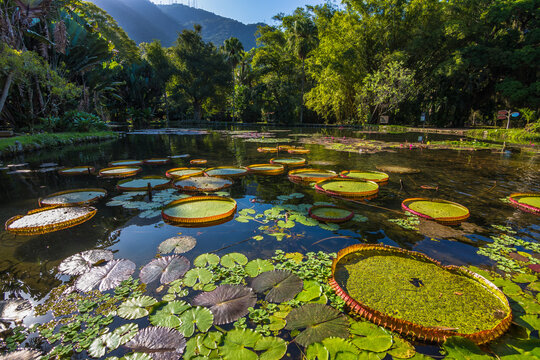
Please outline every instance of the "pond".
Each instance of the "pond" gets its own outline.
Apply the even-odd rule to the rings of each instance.
[[[214,253],[220,256],[233,252],[243,254],[249,259],[270,259],[278,249],[288,253],[324,252],[333,254],[345,247],[361,243],[384,244],[420,252],[446,265],[472,266],[486,270],[531,272],[511,254],[524,253],[534,254],[540,240],[540,226],[537,216],[512,207],[505,199],[512,193],[540,192],[540,160],[536,153],[500,151],[494,149],[462,150],[426,145],[447,140],[459,141],[459,138],[432,134],[370,134],[338,129],[324,131],[315,129],[272,130],[214,129],[186,129],[177,131],[152,130],[130,133],[112,141],[48,150],[5,161],[4,165],[16,164],[0,171],[0,220],[4,221],[38,207],[38,199],[59,191],[84,188],[101,188],[107,190],[108,196],[95,204],[98,213],[89,221],[65,230],[34,236],[15,235],[5,231],[0,234],[0,287],[5,299],[19,297],[30,299],[35,304],[42,303],[52,289],[69,280],[68,276],[57,274],[57,267],[63,259],[82,251],[96,249],[112,250],[116,259],[130,259],[140,268],[156,257],[158,247],[164,240],[177,236],[190,236],[196,239],[195,247],[183,255],[192,262],[201,254]],[[163,158],[174,156],[168,164],[144,164],[138,176],[164,175],[168,169],[190,166],[190,159],[207,159],[206,167],[264,165],[273,157],[298,157],[307,159],[307,167],[340,172],[347,170],[396,170],[389,167],[402,167],[416,170],[409,173],[388,172],[389,182],[380,186],[377,197],[364,201],[351,201],[326,195],[305,184],[290,182],[286,173],[277,175],[250,174],[236,179],[231,187],[219,191],[217,195],[230,197],[237,201],[237,213],[231,221],[209,227],[185,227],[168,224],[161,217],[161,207],[181,195],[176,189],[153,190],[152,201],[143,192],[125,196],[116,189],[118,179],[99,178],[93,175],[59,176],[57,168],[85,165],[101,170],[114,160]],[[442,198],[458,203],[470,209],[471,217],[459,226],[439,226],[407,216],[400,206],[404,198]],[[353,210],[355,216],[347,222],[334,224],[312,221],[305,211],[315,204],[333,204]],[[294,155],[259,152],[258,147],[301,146],[310,150],[309,154]],[[489,247],[505,236],[522,243],[505,243],[514,250],[501,253],[498,247]],[[421,351],[433,355],[437,350],[419,343]],[[155,286],[149,288],[151,294],[156,294]],[[300,357],[293,350],[291,358]],[[425,146],[419,145],[419,135]],[[531,336],[539,336],[536,329]]]

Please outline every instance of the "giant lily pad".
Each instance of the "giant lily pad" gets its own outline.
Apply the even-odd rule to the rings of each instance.
[[[182,168],[177,168],[171,169],[166,172],[166,176],[169,178],[175,179],[179,179],[194,176],[199,176],[204,174],[204,169],[200,168],[196,168],[194,167],[190,168],[184,167],[180,167]]]
[[[273,164],[280,164],[289,167],[294,167],[301,166],[306,164],[306,159],[293,157],[282,157],[278,158],[274,158],[270,159],[270,163]]]
[[[230,219],[236,211],[237,206],[236,201],[230,198],[215,196],[198,196],[174,201],[165,207],[162,212],[162,215],[165,220],[174,224],[193,226],[221,221]]]
[[[139,166],[143,164],[143,161],[141,160],[118,160],[116,161],[112,161],[107,164],[111,167],[124,166]]]
[[[94,265],[101,262],[105,262],[113,260],[113,252],[109,250],[90,250],[75,254],[67,258],[60,263],[58,267],[58,271],[63,274],[75,276],[83,274],[91,270]]]
[[[309,149],[301,148],[292,148],[287,150],[289,154],[309,154],[310,152],[310,150]]]
[[[189,192],[215,192],[233,186],[233,180],[222,177],[198,176],[179,180],[174,183],[174,187],[182,191]]]
[[[153,260],[142,268],[139,277],[142,282],[146,284],[155,281],[159,276],[161,284],[167,284],[182,277],[188,270],[190,266],[190,263],[188,259],[182,256],[176,255],[155,259]]]
[[[354,212],[351,211],[345,208],[335,206],[327,205],[317,205],[319,206],[314,206],[309,209],[309,215],[313,218],[320,221],[334,223],[339,223],[348,221],[354,217]]]
[[[138,166],[118,166],[116,167],[111,167],[102,169],[98,172],[100,176],[106,178],[122,178],[134,176],[143,170]]]
[[[146,176],[139,179],[131,179],[119,181],[117,185],[117,189],[121,191],[145,191],[149,187],[154,190],[160,190],[169,187],[171,181],[165,177],[157,176]]]
[[[89,291],[97,286],[100,291],[106,291],[115,288],[123,281],[128,279],[132,275],[135,270],[135,264],[129,260],[123,259],[118,260],[114,260],[102,266],[93,268],[88,272],[80,276],[75,283],[75,288],[80,291],[85,292]]]
[[[335,292],[344,299],[353,311],[379,325],[389,328],[394,331],[430,341],[442,341],[451,336],[461,336],[466,337],[479,344],[487,342],[499,336],[507,330],[512,320],[509,303],[503,293],[493,284],[479,275],[462,268],[451,266],[443,267],[437,262],[420,253],[379,245],[355,245],[340,251],[333,264],[333,277],[330,283]]]
[[[177,236],[168,239],[164,241],[159,245],[158,250],[161,254],[167,254],[173,252],[176,254],[180,254],[185,253],[191,250],[195,247],[197,242],[195,238],[191,236]]]
[[[262,175],[279,175],[284,173],[285,169],[283,165],[277,164],[256,164],[248,166],[249,171],[252,173]]]
[[[193,165],[205,165],[207,164],[207,160],[205,159],[192,159],[194,160],[190,160],[190,164]]]
[[[161,327],[149,327],[139,331],[135,337],[125,345],[136,352],[140,352],[148,354],[155,360],[175,360],[179,359],[186,345],[186,341],[183,335],[178,331],[173,329]]]
[[[319,181],[325,179],[336,177],[337,173],[333,171],[329,170],[304,168],[300,169],[293,170],[288,173],[289,180],[297,183],[314,182]]]
[[[368,181],[345,178],[341,178],[337,179],[330,179],[319,181],[315,186],[316,189],[330,195],[349,198],[370,198],[378,194],[379,189],[379,185],[372,181]]]
[[[257,151],[263,153],[276,153],[278,152],[278,148],[276,147],[261,147],[257,148]]]
[[[416,174],[421,172],[420,170],[412,168],[402,166],[386,165],[382,165],[376,167],[379,171],[392,173],[403,174]]]
[[[540,193],[515,193],[508,196],[511,203],[520,209],[524,211],[539,215],[540,213]]]
[[[145,165],[164,165],[170,162],[170,159],[168,158],[150,158],[152,159],[147,159],[143,161]]]
[[[96,214],[97,209],[90,207],[47,207],[30,211],[27,215],[18,215],[7,220],[5,225],[5,229],[10,232],[21,235],[38,235],[61,230],[81,224],[91,219]]]
[[[248,173],[248,169],[244,167],[234,166],[219,166],[221,167],[208,168],[205,172],[208,176],[219,177],[227,177],[234,178],[244,176]]]
[[[350,178],[362,180],[371,181],[378,183],[385,183],[389,181],[389,177],[386,173],[375,171],[368,171],[352,170],[348,170],[340,173],[341,177]]]
[[[237,285],[221,285],[212,291],[200,294],[193,299],[193,304],[199,306],[207,306],[214,315],[214,323],[218,325],[233,322],[244,316],[249,312],[248,308],[255,305],[257,298],[250,288]]]
[[[286,317],[287,324],[285,328],[288,330],[304,330],[294,339],[297,343],[305,347],[315,342],[319,342],[328,337],[334,337],[347,338],[349,334],[349,324],[345,316],[335,309],[329,306],[321,304],[307,304],[297,308],[293,309]]]
[[[411,198],[403,201],[402,206],[403,209],[415,215],[444,224],[458,224],[466,220],[471,215],[467,208],[460,204],[444,200],[419,198]]]
[[[67,176],[92,175],[95,171],[95,168],[91,166],[79,166],[75,167],[71,167],[60,169],[58,172],[60,175]]]
[[[256,293],[263,293],[267,292],[265,299],[267,302],[279,303],[291,300],[303,289],[303,281],[296,275],[289,271],[283,270],[274,270],[272,271],[264,272],[253,279],[251,286]]]
[[[43,207],[50,206],[74,206],[85,205],[93,203],[106,196],[107,195],[107,191],[103,189],[74,189],[76,190],[71,190],[54,193],[47,196],[39,200],[39,206]]]
[[[4,300],[0,301],[0,321],[20,321],[32,313],[32,304],[28,300],[22,299],[13,299],[11,300]]]

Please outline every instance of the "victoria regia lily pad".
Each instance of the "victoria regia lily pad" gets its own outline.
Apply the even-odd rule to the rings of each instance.
[[[289,301],[302,291],[303,287],[303,281],[298,276],[287,270],[274,270],[272,271],[264,272],[253,279],[251,285],[253,290],[257,293],[266,293],[265,300],[269,302],[278,303]]]
[[[103,198],[107,195],[107,191],[103,189],[74,189],[76,190],[71,190],[54,193],[47,196],[39,200],[39,206],[43,207],[50,206],[74,206],[85,205],[93,203]]]
[[[452,336],[463,336],[479,344],[493,340],[507,330],[512,320],[512,315],[508,301],[503,293],[493,284],[481,276],[463,268],[452,266],[444,266],[422,254],[397,248],[380,245],[366,245],[362,244],[348,247],[340,251],[332,266],[333,274],[330,284],[337,294],[344,299],[351,310],[377,324],[403,334],[424,340],[441,342]]]
[[[9,219],[5,225],[5,229],[10,232],[21,235],[38,235],[61,230],[81,224],[91,219],[96,214],[97,209],[90,207],[47,207],[30,211],[27,215],[18,215]]]
[[[237,166],[221,166],[220,167],[208,168],[205,172],[208,176],[217,177],[228,177],[233,178],[245,176],[248,172],[248,168]]]
[[[163,284],[167,284],[182,277],[188,270],[190,266],[189,260],[183,256],[177,255],[173,255],[155,259],[146,265],[141,269],[139,278],[142,282],[147,284],[159,278],[162,285]]]
[[[185,253],[191,250],[195,247],[197,242],[195,238],[191,236],[175,236],[164,241],[158,246],[158,250],[160,254],[168,254],[173,252],[176,254],[180,254]]]
[[[121,191],[146,191],[149,187],[153,190],[159,190],[167,188],[171,183],[170,179],[164,177],[158,176],[146,176],[139,179],[131,179],[119,181],[117,185],[117,189]]]
[[[423,218],[436,221],[440,223],[449,225],[458,224],[469,218],[470,214],[469,210],[464,206],[460,204],[444,200],[421,198],[411,198],[403,201],[402,208],[406,211]]]
[[[328,337],[334,337],[347,338],[349,334],[349,324],[347,318],[337,310],[329,306],[321,304],[307,304],[298,308],[294,308],[285,319],[287,323],[285,329],[290,330],[302,330],[295,340],[298,344],[306,347],[315,342],[319,342]]]
[[[327,205],[319,205],[309,208],[309,215],[313,218],[320,221],[334,223],[339,223],[348,221],[354,217],[354,212],[351,211],[345,208],[335,206]]]
[[[58,271],[63,274],[74,276],[77,276],[85,273],[91,270],[93,266],[101,262],[107,262],[113,260],[113,252],[109,250],[89,250],[79,253],[75,254],[67,258],[60,263],[58,267]]]
[[[99,172],[99,176],[106,178],[122,178],[134,176],[143,170],[138,166],[118,166],[116,167],[112,167],[101,169]]]
[[[263,175],[279,175],[284,173],[285,169],[283,165],[279,164],[256,164],[248,166],[248,168],[251,173]]]
[[[60,175],[67,176],[68,176],[89,175],[94,173],[95,172],[95,168],[91,166],[79,166],[75,167],[72,167],[60,169],[58,172]]]
[[[238,285],[222,285],[210,292],[203,293],[196,296],[193,301],[193,305],[208,307],[214,316],[214,324],[219,325],[226,324],[235,321],[249,313],[248,308],[253,307],[257,300],[256,296],[250,288]]]
[[[371,181],[378,183],[385,183],[389,181],[389,177],[386,173],[375,171],[368,171],[352,170],[348,170],[340,173],[340,177],[341,176],[345,178],[350,178]]]
[[[289,179],[293,182],[299,183],[312,182],[316,182],[324,179],[336,177],[337,173],[335,171],[319,169],[303,168],[301,169],[291,170],[288,174]]]
[[[270,163],[273,164],[280,164],[288,167],[292,167],[301,166],[306,164],[306,159],[293,157],[288,158],[286,157],[282,157],[278,158],[274,158],[270,159]]]
[[[148,159],[144,160],[144,164],[147,165],[164,165],[170,162],[170,159],[168,158],[151,158],[153,159]]]
[[[410,174],[416,174],[422,172],[418,169],[416,169],[402,166],[386,165],[379,165],[381,166],[376,166],[376,167],[379,171],[392,173],[403,174],[401,175]]]
[[[141,160],[118,160],[116,161],[112,161],[107,164],[111,167],[124,166],[138,166],[143,164],[143,161]]]
[[[177,180],[174,184],[174,187],[182,191],[187,192],[214,192],[219,191],[223,189],[231,187],[233,184],[233,180],[222,177],[200,176]]]
[[[379,185],[373,181],[369,181],[346,178],[339,178],[335,179],[328,179],[319,181],[315,186],[316,189],[329,195],[348,198],[371,198],[377,195],[379,189]]]
[[[540,213],[540,193],[514,193],[509,196],[510,203],[514,205],[520,209],[524,211],[539,215]]]
[[[205,165],[207,164],[207,160],[205,159],[192,159],[194,160],[190,160],[190,164],[193,165]]]
[[[92,268],[90,271],[80,276],[75,283],[75,288],[80,291],[86,292],[90,291],[96,287],[103,292],[115,288],[123,281],[128,279],[135,271],[135,265],[132,261],[124,259],[114,260],[102,266]]]
[[[199,176],[204,174],[204,169],[200,168],[192,167],[191,168],[185,167],[180,167],[182,168],[177,168],[171,169],[166,172],[166,177],[174,179],[178,179],[195,176]]]
[[[278,148],[276,147],[261,147],[257,148],[257,151],[263,153],[276,153],[278,152]]]
[[[28,300],[22,299],[12,299],[10,300],[4,300],[0,301],[0,321],[8,321],[6,322],[15,321],[22,321],[24,318],[32,313],[32,304]]]
[[[309,149],[301,148],[292,148],[287,150],[289,154],[309,154],[310,152],[310,150]]]
[[[135,337],[126,344],[126,346],[136,352],[141,352],[150,355],[153,360],[178,360],[185,349],[186,341],[183,335],[178,330],[162,327],[149,327],[139,331]]]
[[[198,196],[174,201],[166,206],[162,211],[162,215],[165,220],[174,224],[185,226],[194,226],[223,221],[230,219],[236,211],[237,206],[236,201],[230,198],[215,196]]]

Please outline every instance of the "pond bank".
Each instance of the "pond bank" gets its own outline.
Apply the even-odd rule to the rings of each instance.
[[[40,149],[73,144],[77,143],[102,141],[112,139],[120,135],[111,131],[101,131],[99,132],[77,133],[78,132],[58,133],[43,133],[39,134],[18,136],[9,138],[0,138],[0,158],[8,158],[22,153],[40,150]]]
[[[497,129],[479,129],[469,130],[466,132],[466,136],[477,139],[494,141],[515,143],[516,144],[531,144],[540,143],[540,132],[528,131],[524,129],[505,129],[499,128]]]

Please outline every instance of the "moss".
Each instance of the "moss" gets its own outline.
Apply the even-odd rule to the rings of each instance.
[[[385,254],[378,252],[370,252],[362,255],[352,254],[341,260],[336,271],[336,279],[350,296],[371,308],[395,317],[428,327],[436,327],[449,328],[467,334],[490,329],[500,321],[501,314],[506,314],[504,303],[480,283],[466,276],[445,269],[433,263],[412,257],[411,255]]]

